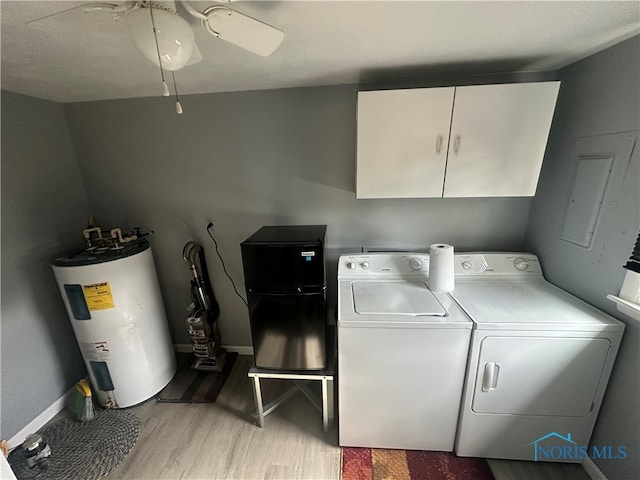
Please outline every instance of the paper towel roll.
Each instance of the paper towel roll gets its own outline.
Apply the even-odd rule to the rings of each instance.
[[[430,255],[428,283],[430,290],[440,292],[449,292],[453,291],[455,286],[454,281],[454,247],[446,244],[435,244],[430,246],[429,251]]]

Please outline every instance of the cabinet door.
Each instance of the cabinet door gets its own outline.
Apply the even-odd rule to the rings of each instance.
[[[514,84],[470,86],[456,87],[449,152],[444,190],[444,197],[479,197],[534,196],[547,142],[560,82],[542,82]]]
[[[454,87],[358,92],[356,198],[390,198],[441,197],[446,160]]]

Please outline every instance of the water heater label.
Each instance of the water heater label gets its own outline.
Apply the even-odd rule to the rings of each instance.
[[[83,285],[83,290],[87,305],[90,311],[114,308],[114,303],[109,283],[107,282],[98,283],[89,285]]]
[[[111,357],[109,347],[106,341],[102,341],[98,342],[93,342],[89,343],[85,342],[78,342],[83,356],[86,360],[93,361],[106,361],[111,360]]]

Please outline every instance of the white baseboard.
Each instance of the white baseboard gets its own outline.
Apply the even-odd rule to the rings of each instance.
[[[188,353],[192,352],[192,348],[191,344],[173,344],[174,350],[175,352],[180,353]]]
[[[250,346],[241,346],[225,345],[221,346],[229,352],[236,352],[241,355],[253,355],[253,348]],[[179,353],[188,353],[192,351],[192,347],[191,344],[174,344],[173,346],[175,351]]]
[[[51,419],[65,408],[68,398],[74,390],[75,386],[70,389],[61,397],[52,404],[33,420],[8,440],[8,446],[9,450],[19,446],[23,443],[27,435],[37,432],[40,429]]]
[[[608,480],[604,474],[593,461],[591,458],[587,458],[582,464],[583,468],[592,480]]]
[[[254,355],[253,347],[249,346],[241,346],[223,345],[223,348],[230,352],[236,352],[241,355]]]
[[[17,480],[15,475],[12,470],[7,460],[4,455],[0,454],[0,478],[4,480]]]
[[[66,405],[68,396],[74,391],[74,386],[68,391],[12,437],[8,440],[8,447],[10,450],[22,444],[28,434],[34,433],[44,426],[50,420],[64,409]],[[253,355],[253,348],[249,346],[242,346],[222,345],[229,352],[236,352],[242,355]],[[174,351],[182,353],[188,353],[192,351],[192,344],[174,344]]]

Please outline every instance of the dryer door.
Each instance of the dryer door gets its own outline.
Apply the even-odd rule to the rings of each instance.
[[[579,417],[589,415],[601,382],[602,374],[611,345],[609,340],[604,338],[510,337],[494,337],[488,336],[481,343],[472,408],[477,413],[522,415],[571,416]]]

